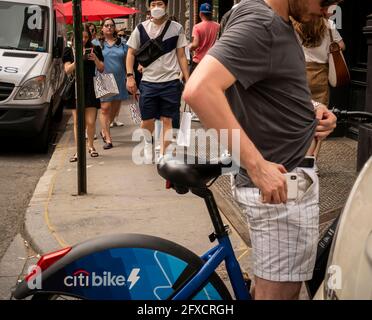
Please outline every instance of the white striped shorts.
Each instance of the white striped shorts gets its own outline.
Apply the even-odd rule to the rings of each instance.
[[[312,278],[316,255],[319,232],[319,184],[317,175],[313,168],[297,168],[291,172],[298,173],[298,199],[279,205],[262,204],[258,188],[235,187],[232,177],[232,191],[235,199],[243,209],[248,221],[253,252],[254,264],[254,273],[257,277],[271,281],[286,282],[302,282]]]

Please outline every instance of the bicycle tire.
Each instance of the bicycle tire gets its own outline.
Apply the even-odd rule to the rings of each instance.
[[[43,273],[43,290],[32,292],[34,300],[54,300],[58,295],[71,297],[72,299],[115,300],[162,300],[171,299],[182,286],[186,280],[193,276],[204,264],[203,260],[188,249],[173,242],[153,236],[134,234],[124,234],[97,238],[78,245],[68,254]],[[128,282],[125,286],[119,288],[109,286],[102,289],[90,287],[81,288],[77,287],[64,288],[60,285],[63,279],[69,276],[69,281],[74,282],[71,277],[75,270],[79,270],[81,275],[84,270],[105,270],[106,274],[117,275],[118,270],[123,272]],[[214,271],[210,278],[198,288],[189,299],[197,300],[232,300],[231,295],[223,282]],[[135,276],[140,277],[134,285]],[[137,274],[129,271],[140,270]]]

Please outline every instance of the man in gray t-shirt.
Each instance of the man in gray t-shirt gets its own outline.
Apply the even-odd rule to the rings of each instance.
[[[243,207],[249,222],[254,257],[255,299],[285,299],[298,298],[301,282],[311,279],[314,265],[318,235],[318,181],[314,168],[304,159],[313,139],[323,139],[335,129],[336,117],[323,104],[314,110],[306,80],[304,55],[288,16],[303,22],[325,14],[328,8],[321,5],[322,0],[243,0],[234,10],[227,22],[224,33],[193,74],[184,92],[184,99],[197,113],[205,127],[220,129],[240,129],[240,153],[232,156],[239,158],[242,167],[233,184],[233,194]],[[298,178],[297,198],[287,199],[287,179],[283,173],[294,172]],[[335,1],[327,1],[327,6],[339,2]]]

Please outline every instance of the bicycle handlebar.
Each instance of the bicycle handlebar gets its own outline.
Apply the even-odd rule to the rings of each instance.
[[[372,123],[372,114],[371,112],[359,111],[354,111],[340,110],[336,108],[332,109],[332,111],[336,116],[339,120],[343,120],[354,119],[358,118],[361,119],[366,119],[371,121]]]

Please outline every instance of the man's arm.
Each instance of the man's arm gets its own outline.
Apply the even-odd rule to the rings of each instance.
[[[336,129],[337,117],[323,104],[318,105],[315,110],[316,116],[319,122],[317,127],[316,129],[315,138],[318,140],[323,140],[334,131],[335,127]]]
[[[133,74],[132,76],[127,77],[127,88],[129,92],[133,95],[135,95],[137,91],[137,87],[134,75],[134,66],[135,58],[135,51],[133,48],[129,47],[128,49],[126,63],[126,67],[127,73],[129,73]]]
[[[195,51],[199,46],[199,39],[197,35],[193,35],[193,39],[191,44],[189,46],[190,51]]]
[[[178,62],[180,66],[183,76],[184,77],[186,82],[189,80],[189,75],[188,62],[185,53],[185,48],[183,47],[181,48],[177,48],[176,52],[177,56]]]
[[[232,152],[232,130],[238,129],[240,133],[240,154],[233,154],[234,158],[240,159],[242,165],[247,171],[254,184],[261,190],[263,203],[271,203],[278,204],[287,202],[287,188],[285,176],[283,175],[286,171],[282,165],[269,162],[265,160],[241,127],[232,112],[224,93],[226,89],[235,83],[236,79],[218,60],[207,54],[200,63],[197,70],[192,74],[186,86],[183,97],[184,99],[197,114],[204,125],[208,128],[214,128],[218,130],[227,129],[229,133],[228,143],[230,152]]]

